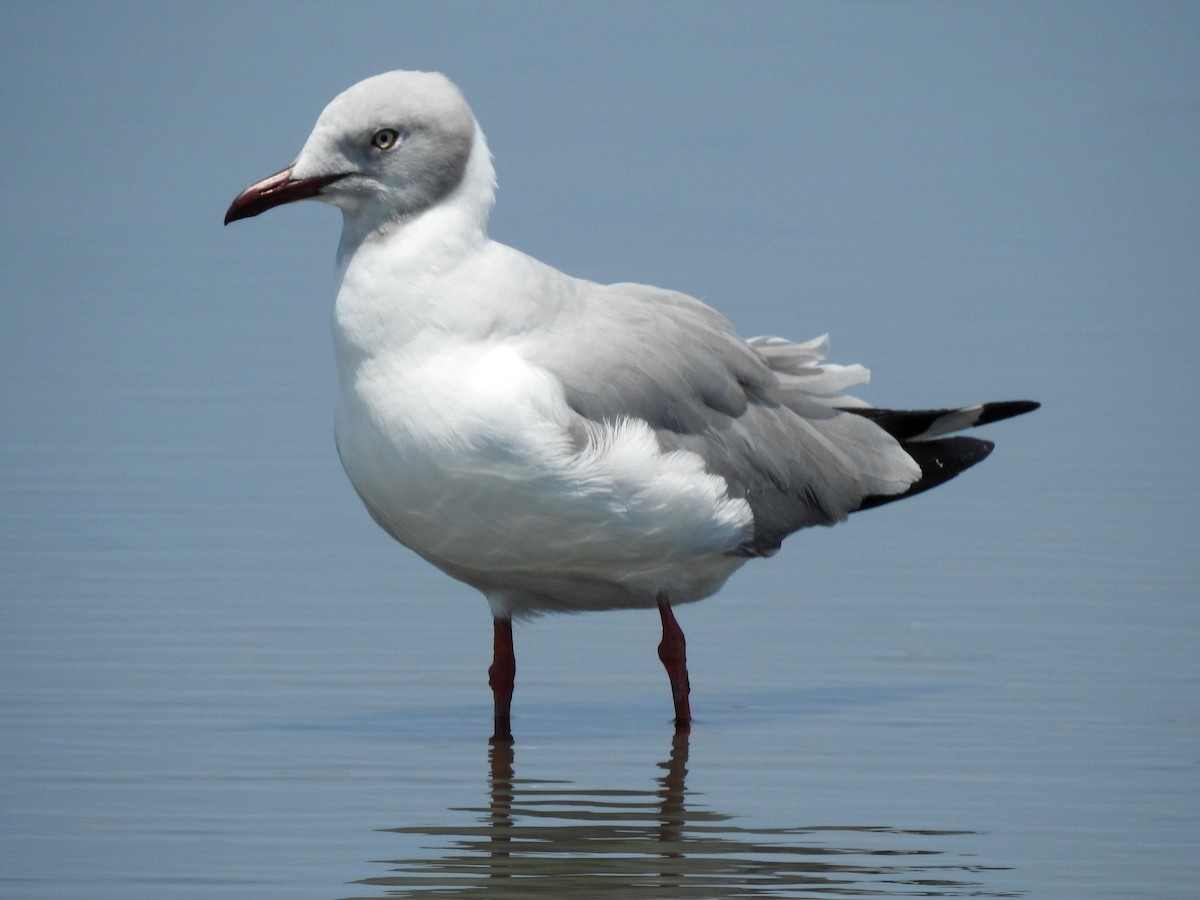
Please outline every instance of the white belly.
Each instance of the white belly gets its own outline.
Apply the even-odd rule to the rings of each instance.
[[[652,605],[661,590],[677,603],[700,598],[714,592],[743,560],[729,553],[748,537],[753,523],[748,503],[728,498],[723,480],[705,472],[699,456],[685,452],[662,453],[650,428],[638,420],[595,425],[572,417],[557,383],[547,372],[528,365],[510,347],[469,345],[453,353],[390,355],[387,363],[369,359],[343,375],[337,422],[338,449],[349,477],[377,521],[398,540],[454,576],[483,590],[497,610],[510,613]]]

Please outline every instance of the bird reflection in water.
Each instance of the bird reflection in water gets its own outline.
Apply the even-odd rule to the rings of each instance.
[[[457,809],[472,816],[462,825],[396,827],[386,831],[439,839],[441,855],[388,861],[394,873],[357,882],[386,889],[386,897],[421,898],[483,897],[493,898],[580,897],[647,898],[756,898],[851,894],[892,897],[1012,897],[1020,893],[994,891],[980,879],[1001,868],[982,865],[975,858],[939,847],[955,836],[971,836],[972,832],[866,826],[747,828],[730,824],[734,816],[689,806],[687,786],[689,737],[676,735],[653,789],[582,789],[570,783],[516,777],[512,742],[490,744],[489,805]]]

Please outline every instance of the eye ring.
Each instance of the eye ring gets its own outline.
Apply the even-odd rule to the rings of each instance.
[[[389,150],[396,146],[400,141],[400,135],[397,130],[390,128],[384,128],[375,132],[371,139],[372,145],[377,149],[383,151]]]

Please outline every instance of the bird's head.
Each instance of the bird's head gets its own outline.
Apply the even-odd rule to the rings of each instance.
[[[395,71],[368,78],[343,92],[325,108],[298,157],[290,166],[251,185],[234,199],[226,214],[225,223],[257,215],[279,205],[302,199],[318,199],[340,207],[348,220],[357,220],[362,230],[371,231],[386,222],[414,217],[440,203],[463,183],[474,148],[483,141],[469,107],[454,83],[439,73]],[[486,147],[477,148],[487,158]]]

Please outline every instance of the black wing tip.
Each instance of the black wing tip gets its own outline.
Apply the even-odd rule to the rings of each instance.
[[[967,407],[912,410],[902,410],[868,407],[846,407],[839,410],[867,418],[901,442],[925,440],[945,434],[996,422],[1036,410],[1042,404],[1028,400],[1017,400],[982,403]]]
[[[976,425],[983,425],[1024,414],[1036,410],[1041,406],[1040,402],[1028,400],[1018,400],[1014,401],[1007,401],[991,402],[983,404],[983,409]]]
[[[992,441],[971,437],[958,436],[926,441],[902,443],[903,448],[920,465],[922,476],[906,490],[898,494],[866,496],[855,512],[873,508],[918,494],[947,482],[962,472],[987,458],[996,446]]]
[[[939,438],[932,440],[905,440],[912,428],[900,428],[906,415],[921,416],[940,415],[950,411],[921,412],[909,414],[880,410],[880,424],[901,440],[901,445],[918,464],[922,472],[921,477],[902,493],[891,495],[868,495],[855,511],[873,508],[920,493],[942,484],[988,457],[994,448],[994,442],[980,438],[956,436]],[[1040,402],[1028,400],[986,402],[970,427],[987,424],[1034,411],[1041,406]],[[874,418],[868,408],[867,415]]]

